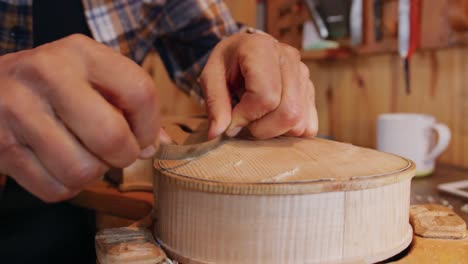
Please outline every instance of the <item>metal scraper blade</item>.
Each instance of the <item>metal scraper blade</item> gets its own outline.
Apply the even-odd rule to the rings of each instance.
[[[226,136],[222,135],[210,140],[195,144],[184,145],[170,144],[161,144],[156,154],[155,153],[155,158],[159,160],[180,160],[192,158],[197,157],[204,154],[217,147],[221,144],[223,140]]]

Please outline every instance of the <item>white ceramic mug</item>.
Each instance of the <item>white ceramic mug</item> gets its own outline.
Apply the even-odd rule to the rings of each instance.
[[[406,113],[397,113],[393,114],[387,114],[379,115],[377,122],[377,150],[395,154],[410,159],[416,163],[416,176],[422,176],[427,175],[433,172],[435,160],[447,147],[450,141],[451,135],[450,129],[446,125],[436,122],[435,118],[429,115]],[[439,139],[435,143],[437,133]]]

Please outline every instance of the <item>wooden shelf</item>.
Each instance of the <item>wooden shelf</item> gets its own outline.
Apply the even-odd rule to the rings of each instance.
[[[340,48],[334,49],[315,50],[302,52],[302,60],[325,60],[344,59],[356,56],[386,53],[393,53],[398,51],[398,0],[386,0],[382,2],[382,13],[381,32],[382,36],[381,40],[376,40],[374,8],[372,0],[363,0],[363,39],[360,47],[351,47],[347,41],[340,42]],[[420,50],[442,49],[457,46],[468,45],[468,14],[462,10],[468,10],[468,0],[460,1],[432,0],[434,1],[422,1],[421,8],[421,23]],[[267,31],[280,41],[300,49],[302,41],[302,25],[310,17],[302,1],[292,0],[267,0]]]
[[[373,46],[363,46],[356,49],[346,48],[348,47],[342,47],[334,49],[311,50],[309,51],[301,51],[301,57],[303,61],[315,61],[334,60],[347,59],[359,56],[377,55],[387,53],[393,53],[397,54],[398,50],[396,43],[384,42],[380,44]],[[425,46],[419,47],[417,51],[422,51],[442,49],[447,49],[453,47],[459,47],[468,46],[468,33],[459,33],[453,35],[450,40],[450,44],[448,43],[444,45],[432,46]]]
[[[380,42],[367,45],[363,45],[355,48],[352,48],[345,46],[334,49],[326,49],[318,50],[302,51],[301,56],[303,60],[325,60],[346,59],[355,56],[386,53],[393,52],[397,52],[397,44],[396,40],[392,39],[385,39]]]
[[[340,59],[344,59],[352,57],[354,53],[351,49],[345,48],[337,48],[335,49],[325,49],[317,50],[301,51],[301,56],[302,60],[329,60]]]

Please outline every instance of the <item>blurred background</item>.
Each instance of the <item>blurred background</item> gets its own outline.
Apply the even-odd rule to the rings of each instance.
[[[303,61],[308,65],[316,91],[316,103],[319,115],[320,133],[338,140],[366,147],[376,147],[376,119],[379,114],[393,112],[425,113],[432,115],[439,121],[448,125],[452,133],[452,139],[448,149],[440,156],[440,161],[446,164],[468,167],[468,108],[468,0],[433,0],[407,1],[408,5],[413,5],[410,12],[404,10],[397,0],[225,0],[236,20],[265,31],[276,38],[301,50]],[[150,54],[144,65],[153,75],[158,87],[162,90],[162,111],[164,115],[191,115],[204,113],[203,107],[195,103],[173,86],[156,54]],[[404,60],[408,60],[408,69],[404,67]]]

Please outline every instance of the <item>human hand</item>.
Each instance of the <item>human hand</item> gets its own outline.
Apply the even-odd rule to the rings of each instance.
[[[74,35],[34,49],[11,54],[0,57],[0,172],[11,176],[22,186],[41,199],[48,202],[60,201],[74,196],[87,184],[99,177],[111,166],[121,168],[129,165],[138,158],[150,158],[155,152],[158,133],[160,128],[159,119],[158,96],[151,77],[132,61],[89,38],[79,35]]]
[[[318,130],[318,121],[315,100],[314,86],[310,80],[308,67],[300,61],[300,53],[294,48],[278,42],[270,36],[255,34],[236,34],[220,42],[213,51],[200,77],[200,81],[204,94],[211,125],[208,136],[212,138],[225,132],[229,136],[235,136],[243,127],[247,127],[253,136],[260,139],[265,139],[282,135],[307,137],[316,135]],[[241,100],[232,108],[231,98],[236,96]]]

